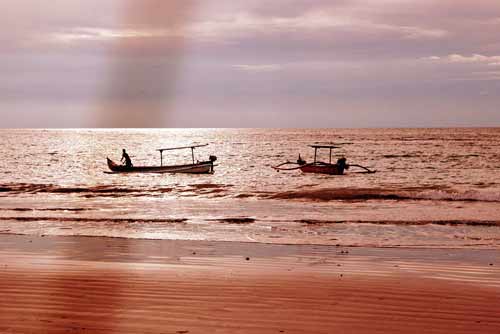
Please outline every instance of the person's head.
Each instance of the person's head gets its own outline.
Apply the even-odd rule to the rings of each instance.
[[[126,153],[126,150],[125,149],[121,150],[124,152],[122,153]]]

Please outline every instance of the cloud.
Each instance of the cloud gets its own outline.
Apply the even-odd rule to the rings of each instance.
[[[367,20],[361,20],[355,17],[339,15],[323,10],[316,10],[307,12],[294,17],[256,15],[245,12],[233,14],[228,16],[195,21],[187,23],[183,26],[171,27],[167,29],[159,27],[139,28],[112,29],[103,27],[82,27],[72,28],[62,32],[48,33],[48,40],[64,43],[82,41],[105,41],[122,38],[181,37],[196,40],[216,40],[220,41],[225,39],[251,36],[257,38],[261,35],[266,35],[288,33],[299,33],[303,34],[326,31],[334,31],[338,29],[356,31],[364,31],[371,34],[375,33],[387,33],[399,35],[404,38],[415,39],[438,39],[448,36],[448,32],[442,29],[425,28],[417,26],[395,25],[374,22]]]
[[[450,62],[455,63],[489,63],[493,61],[500,61],[500,56],[486,56],[479,54],[474,54],[470,56],[466,56],[458,54],[450,54],[452,55],[448,55],[446,59]]]
[[[487,56],[479,54],[473,54],[469,56],[462,55],[458,54],[450,54],[443,57],[436,56],[424,57],[424,59],[434,61],[438,61],[446,63],[465,64],[483,64],[491,66],[500,66],[500,56]]]
[[[248,65],[245,64],[241,65],[232,65],[233,68],[244,71],[249,72],[272,72],[280,70],[284,67],[283,66],[278,64],[266,64]]]
[[[79,28],[74,28],[64,32],[52,33],[48,35],[48,40],[58,42],[69,43],[81,41],[100,41],[113,40],[127,38],[145,38],[166,36],[168,33],[164,30],[147,30],[121,29],[92,28],[88,27],[88,28],[81,27]]]

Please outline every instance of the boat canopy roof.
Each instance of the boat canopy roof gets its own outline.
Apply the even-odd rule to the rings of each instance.
[[[339,146],[329,145],[308,145],[311,147],[316,149],[319,148],[329,148],[331,149],[336,148],[340,148]]]
[[[198,145],[185,146],[181,147],[165,148],[158,149],[156,150],[161,152],[165,151],[173,150],[188,149],[193,149],[199,147],[204,147],[209,145],[207,144],[196,144]]]
[[[344,145],[351,144],[353,143],[315,143],[317,144],[312,144],[308,146],[316,149],[321,148],[335,149],[333,148],[340,148],[340,145]]]

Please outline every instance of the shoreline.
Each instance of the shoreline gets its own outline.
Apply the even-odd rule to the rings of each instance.
[[[498,251],[497,245],[481,244],[476,244],[461,246],[410,245],[400,245],[348,244],[316,243],[301,243],[273,241],[239,240],[199,239],[175,239],[147,237],[130,237],[118,235],[66,234],[36,234],[17,232],[11,232],[7,230],[0,230],[0,245],[2,237],[7,237],[12,236],[16,237],[41,238],[69,238],[105,240],[109,239],[142,241],[161,242],[200,243],[235,244],[264,245],[273,246],[308,247],[320,247],[341,249],[344,248],[381,250],[385,249],[412,250],[471,251]]]
[[[170,219],[168,225],[162,225],[163,231],[154,231],[158,226],[151,224],[145,227],[143,231],[125,228],[101,234],[101,229],[96,230],[94,226],[86,226],[75,223],[70,226],[52,226],[48,224],[44,227],[40,226],[38,220],[34,226],[14,225],[5,220],[1,225],[0,236],[13,236],[71,238],[94,238],[153,241],[237,243],[261,245],[306,246],[397,249],[478,250],[498,250],[500,246],[496,232],[487,237],[483,236],[485,232],[478,229],[498,229],[500,226],[481,225],[477,226],[463,225],[463,228],[471,227],[468,231],[454,232],[453,237],[445,240],[436,240],[423,244],[413,243],[417,240],[405,240],[385,239],[381,242],[375,242],[378,237],[382,237],[384,231],[389,233],[409,225],[401,225],[362,223],[349,223],[345,222],[331,225],[312,223],[302,223],[303,229],[286,226],[272,226],[270,231],[264,233],[251,227],[257,226],[261,227],[258,222],[250,223],[223,223],[215,228],[196,227],[196,232],[191,225]],[[342,235],[343,231],[338,229],[355,225],[356,229],[351,234],[364,228],[366,233],[372,233],[371,239],[366,235],[361,239],[355,239],[346,234]],[[455,228],[456,225],[435,224],[436,227]],[[277,234],[283,232],[290,234],[284,236]],[[134,224],[130,219],[126,224]],[[421,227],[430,225],[410,225]],[[309,231],[318,235],[308,235]],[[381,228],[392,230],[377,230]]]
[[[0,294],[5,297],[0,302],[0,332],[13,333],[40,332],[61,333],[69,331],[77,333],[194,333],[327,333],[338,332],[361,333],[418,333],[422,332],[445,333],[499,333],[500,325],[496,310],[500,307],[500,267],[498,251],[482,249],[445,249],[342,247],[313,245],[288,245],[227,242],[129,239],[100,237],[9,235],[0,235]]]

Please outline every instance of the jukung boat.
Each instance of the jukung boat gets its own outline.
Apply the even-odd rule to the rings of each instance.
[[[338,158],[336,162],[332,164],[332,150],[335,149],[340,148],[340,145],[351,143],[344,143],[342,144],[313,144],[308,146],[314,149],[314,159],[312,163],[308,163],[299,156],[297,162],[292,162],[288,161],[273,167],[271,167],[277,171],[294,170],[300,170],[304,173],[312,173],[334,175],[343,175],[345,170],[347,170],[351,167],[358,167],[364,170],[363,173],[375,173],[375,171],[363,166],[356,164],[347,164],[347,161],[345,157]],[[320,149],[329,149],[329,162],[318,161],[317,157]],[[284,167],[291,165],[295,167]]]
[[[196,145],[180,147],[167,148],[157,149],[160,153],[160,166],[136,166],[128,167],[124,165],[120,165],[107,158],[107,163],[110,170],[115,173],[179,173],[202,174],[209,174],[214,172],[214,163],[217,159],[216,156],[210,155],[208,161],[199,161],[195,162],[194,150],[195,148],[208,146],[208,144],[204,144],[200,145]],[[191,149],[192,160],[192,164],[172,165],[163,165],[163,151],[180,150],[182,149]]]

